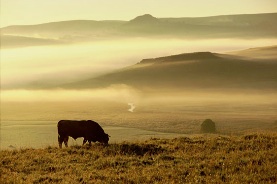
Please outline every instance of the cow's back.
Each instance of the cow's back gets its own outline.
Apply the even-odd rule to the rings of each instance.
[[[61,120],[60,122],[59,120],[57,127],[58,125],[58,134],[62,136],[70,136],[76,139],[79,137],[86,137],[84,136],[89,135],[89,130],[87,126],[86,125],[86,121],[81,121],[65,120]]]

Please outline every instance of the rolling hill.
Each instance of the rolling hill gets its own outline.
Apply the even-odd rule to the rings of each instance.
[[[2,46],[5,48],[11,48],[25,46],[23,47],[32,46],[50,45],[60,44],[64,44],[65,42],[63,41],[51,39],[39,38],[30,37],[22,36],[3,35],[2,35],[1,38],[1,48]]]
[[[270,60],[274,61],[272,62],[276,61],[277,57],[277,47],[276,45],[274,46],[264,47],[250,48],[245,50],[229,52],[228,54],[230,54],[236,56],[240,56],[244,58],[245,59],[249,58],[253,59],[253,58],[265,60],[271,61]]]
[[[183,18],[156,18],[148,14],[141,16],[127,22],[120,27],[120,30],[133,35],[156,36],[178,37],[189,38],[258,38],[256,37],[265,38],[276,38],[277,34],[277,27],[274,23],[277,17],[277,13],[269,13],[267,14],[256,14],[234,15],[226,15],[207,17]]]
[[[277,62],[269,62],[266,60],[262,62],[251,59],[243,60],[231,55],[213,53],[209,52],[198,52],[194,53],[186,53],[182,54],[156,58],[145,59],[134,65],[105,75],[74,83],[68,84],[62,87],[79,89],[86,88],[95,88],[106,87],[112,85],[119,85],[124,84],[142,90],[162,90],[203,89],[277,89]]]
[[[277,24],[275,24],[277,17],[277,13],[268,13],[266,14],[227,15],[207,17],[185,18],[157,18],[148,14],[137,17],[129,21],[112,21],[76,20],[56,22],[47,23],[35,25],[17,25],[1,28],[1,37],[5,35],[59,40],[69,42],[91,41],[93,40],[117,38],[142,37],[158,38],[162,37],[167,38],[187,38],[191,39],[216,38],[251,38],[277,38]],[[5,49],[5,43],[1,46]]]
[[[82,20],[71,20],[73,21],[68,21],[54,22],[35,25],[18,25],[5,27],[1,29],[1,36],[5,35],[18,36],[31,37],[38,38],[53,39],[67,41],[83,41],[89,38],[93,39],[99,37],[114,34],[114,28],[120,25],[125,21],[104,21]]]

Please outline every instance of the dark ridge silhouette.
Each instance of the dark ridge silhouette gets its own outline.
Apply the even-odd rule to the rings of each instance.
[[[162,89],[171,90],[194,89],[237,89],[272,90],[277,90],[277,62],[262,62],[254,60],[245,60],[229,55],[219,54],[207,52],[197,52],[163,57],[151,59],[145,59],[134,65],[108,74],[75,83],[64,85],[65,88],[73,88],[77,89],[107,87],[111,85],[120,85],[122,84],[143,90],[146,89],[158,90]]]
[[[219,57],[214,54],[210,52],[196,52],[194,53],[187,53],[176,55],[168,56],[164,57],[160,57],[151,59],[143,59],[143,60],[138,63],[140,64],[147,64],[151,63],[166,62],[177,62],[181,61],[202,60],[219,59]]]
[[[155,37],[159,35],[163,35],[165,25],[159,20],[161,19],[156,18],[149,14],[144,14],[146,15],[139,16],[127,22],[121,26],[119,28],[120,32],[121,32],[128,36],[135,37],[147,37],[151,36]]]
[[[3,35],[1,37],[1,47],[4,48],[12,48],[24,46],[24,47],[31,46],[51,45],[61,44],[65,44],[65,42],[57,40],[51,39],[46,39],[29,37],[21,36]]]
[[[69,21],[52,22],[33,25],[17,25],[9,26],[2,28],[1,29],[3,34],[6,34],[6,32],[10,33],[25,32],[34,32],[38,31],[45,32],[51,31],[49,32],[58,32],[65,31],[69,32],[74,31],[93,31],[94,29],[111,28],[122,24],[126,21],[117,21],[109,20],[105,21],[85,20],[67,20]]]
[[[159,22],[159,19],[155,17],[153,17],[153,16],[149,14],[144,14],[146,15],[139,16],[129,21],[129,24],[139,24],[144,23],[142,24],[146,23],[148,24],[150,23],[154,23]]]
[[[182,18],[157,18],[147,14],[135,18],[129,21],[104,21],[82,20],[78,20],[55,22],[33,25],[18,25],[1,28],[1,35],[8,35],[45,38],[50,39],[57,39],[65,41],[73,41],[77,42],[84,41],[91,41],[96,39],[140,37],[151,38],[163,37],[170,38],[188,38],[193,39],[216,38],[249,38],[253,39],[272,38],[277,38],[277,24],[275,24],[277,17],[277,13],[268,13],[264,14],[232,15],[214,16],[210,17]]]
[[[227,54],[236,55],[234,56],[239,56],[247,58],[254,58],[266,60],[276,62],[277,58],[277,45],[273,45],[275,46],[262,47],[252,48],[244,50],[230,52]]]

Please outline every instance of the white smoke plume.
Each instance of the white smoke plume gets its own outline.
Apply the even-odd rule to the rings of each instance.
[[[127,104],[131,107],[127,110],[130,112],[134,112],[135,106],[133,103],[129,103]]]

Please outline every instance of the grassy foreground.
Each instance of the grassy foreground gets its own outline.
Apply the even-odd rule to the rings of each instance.
[[[238,137],[209,136],[190,138],[185,137],[173,139],[152,139],[142,142],[129,142],[113,144],[106,146],[95,144],[91,147],[85,146],[84,147],[78,146],[60,149],[56,147],[48,147],[44,149],[24,149],[9,151],[4,149],[0,153],[0,183],[225,183],[277,183],[277,133],[268,133],[256,134],[256,133]]]

